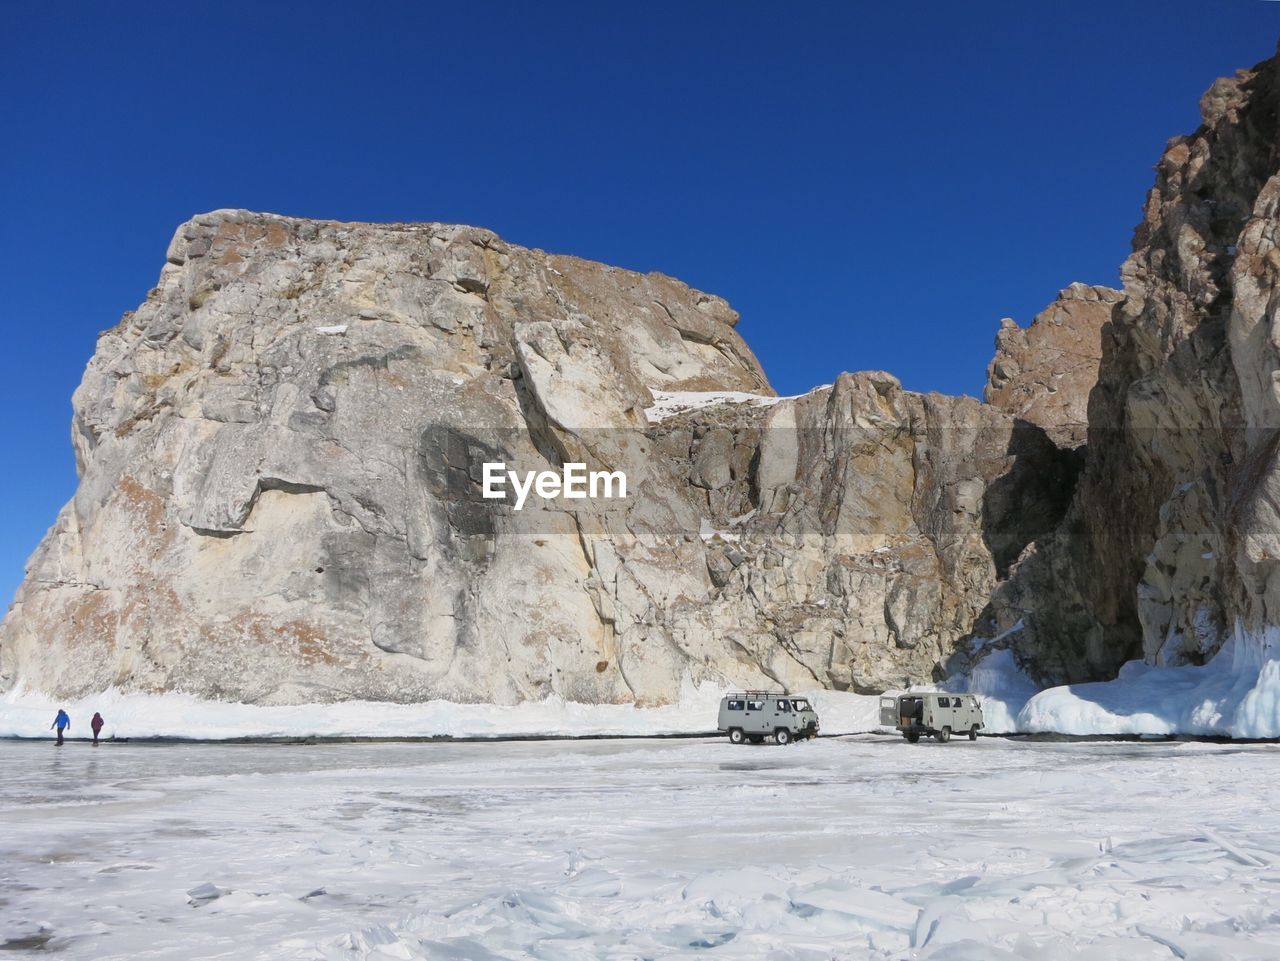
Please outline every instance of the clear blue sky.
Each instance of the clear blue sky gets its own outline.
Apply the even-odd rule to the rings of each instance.
[[[780,392],[797,393],[846,369],[888,368],[912,388],[979,394],[1000,316],[1026,322],[1068,282],[1114,283],[1164,140],[1198,124],[1197,98],[1215,77],[1270,56],[1280,35],[1280,4],[1258,0],[1066,0],[900,3],[331,3],[5,4],[0,50],[2,337],[0,349],[0,505],[0,608],[13,596],[26,558],[75,487],[68,404],[96,338],[152,287],[174,226],[196,212],[231,206],[334,219],[446,221],[485,225],[514,242],[676,276],[728,298],[742,313],[741,329]]]

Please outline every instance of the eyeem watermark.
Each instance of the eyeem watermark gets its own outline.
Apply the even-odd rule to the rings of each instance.
[[[623,471],[588,471],[585,463],[565,463],[560,471],[526,471],[523,475],[513,470],[508,470],[505,462],[484,462],[483,467],[483,479],[482,496],[487,499],[506,499],[508,482],[515,495],[514,510],[521,511],[531,490],[543,499],[627,498],[627,478]]]

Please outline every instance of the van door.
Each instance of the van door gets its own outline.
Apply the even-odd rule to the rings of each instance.
[[[900,722],[900,715],[898,711],[898,698],[894,697],[881,697],[879,702],[880,706],[880,725],[892,727],[897,726]]]

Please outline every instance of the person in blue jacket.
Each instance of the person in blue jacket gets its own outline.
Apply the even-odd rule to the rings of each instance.
[[[64,710],[60,708],[50,729],[56,729],[57,735],[57,744],[62,745],[64,737],[64,731],[70,728],[70,718]]]

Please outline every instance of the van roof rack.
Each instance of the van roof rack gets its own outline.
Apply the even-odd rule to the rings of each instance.
[[[744,691],[736,691],[726,693],[725,697],[735,698],[739,698],[769,696],[788,696],[786,692],[778,691],[750,690]]]

